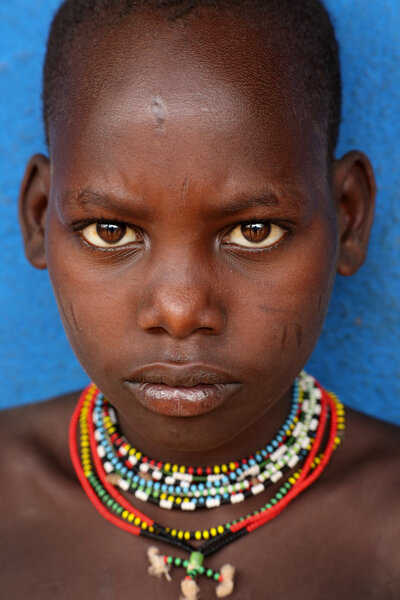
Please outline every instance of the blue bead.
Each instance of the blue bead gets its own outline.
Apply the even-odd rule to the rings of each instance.
[[[162,492],[167,492],[168,488],[166,484],[162,484],[161,489]]]
[[[235,481],[237,477],[235,473],[231,472],[229,476],[232,481]]]
[[[273,448],[272,445],[268,445],[267,447],[267,451],[268,453],[272,453],[273,452]]]
[[[194,484],[193,483],[190,487],[190,489],[193,493],[194,492],[197,490],[197,486]]]
[[[112,457],[111,464],[115,466],[118,462],[118,460],[115,456],[113,459]]]
[[[256,465],[256,461],[254,459],[250,459],[249,461],[249,465],[251,466],[255,466]]]
[[[140,478],[139,477],[138,475],[135,475],[133,478],[134,483],[138,483]]]
[[[129,471],[128,470],[126,466],[123,466],[120,470],[122,475],[127,475],[125,474]]]
[[[177,493],[175,494],[180,494],[181,492],[182,491],[180,486],[177,486],[175,492]]]
[[[173,487],[172,485],[168,487],[168,493],[173,494],[175,490],[174,485]]]
[[[213,487],[213,486],[212,482],[208,481],[207,480],[206,486],[208,489],[212,487]]]
[[[205,488],[204,484],[202,483],[201,482],[198,486],[198,490],[201,491],[203,491]]]
[[[279,444],[277,444],[279,443],[275,440],[272,441],[272,446],[275,448],[277,448]]]
[[[199,504],[204,504],[205,502],[205,498],[203,497],[199,497],[201,498],[197,499]]]
[[[160,481],[159,483],[158,481],[154,483],[154,488],[155,490],[159,490],[161,486]]]

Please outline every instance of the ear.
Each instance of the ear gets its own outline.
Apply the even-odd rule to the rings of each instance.
[[[368,158],[362,152],[353,151],[346,154],[334,163],[333,180],[333,188],[338,214],[340,238],[340,244],[337,268],[338,273],[346,276],[354,274],[364,262],[366,255],[370,231],[372,226],[375,202],[376,188],[373,170]]]
[[[32,265],[39,269],[45,269],[47,265],[46,263],[45,244],[45,223],[50,191],[50,164],[48,158],[40,154],[32,156],[26,168],[20,191],[19,202],[19,220],[24,242],[25,254]]]

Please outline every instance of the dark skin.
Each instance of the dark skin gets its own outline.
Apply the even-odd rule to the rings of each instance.
[[[28,257],[37,268],[48,267],[67,334],[85,369],[116,407],[124,433],[148,455],[185,464],[214,464],[250,454],[271,439],[288,412],[291,384],[311,353],[321,329],[336,272],[350,276],[363,263],[372,218],[375,187],[371,167],[363,153],[351,152],[328,168],[325,135],[308,114],[296,119],[294,107],[302,107],[302,83],[293,76],[270,32],[268,39],[237,18],[227,38],[223,17],[210,19],[205,15],[191,18],[186,28],[173,27],[152,16],[152,30],[158,32],[149,48],[134,39],[130,23],[119,31],[103,30],[89,54],[76,59],[65,90],[67,122],[62,116],[51,122],[50,159],[37,155],[30,160],[21,190],[21,220]],[[334,598],[393,599],[399,597],[398,556],[399,430],[348,410],[346,438],[319,481],[272,522],[209,559],[214,569],[229,561],[239,569],[233,598]],[[81,491],[68,456],[67,432],[77,393],[49,402],[4,413],[0,439],[14,461],[4,461],[2,480],[7,482],[7,493],[2,495],[1,565],[4,596],[8,598],[160,598],[179,598],[179,572],[170,585],[146,576],[148,541],[131,537],[102,519]],[[218,406],[196,415],[177,416],[146,408],[125,383],[135,368],[161,364],[175,368],[190,365],[218,368],[235,381],[235,390]],[[259,497],[243,504],[191,515],[166,512],[151,506],[140,507],[155,519],[179,527],[204,528],[233,519],[267,501]],[[94,222],[119,226],[111,233],[123,242],[105,249]],[[243,223],[263,226],[257,247],[249,247]],[[202,598],[214,597],[213,582],[201,582]],[[146,31],[150,17],[141,15],[140,27]],[[160,544],[164,552],[180,553]]]

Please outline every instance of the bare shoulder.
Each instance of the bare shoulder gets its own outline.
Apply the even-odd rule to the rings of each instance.
[[[80,392],[73,392],[68,394],[62,395],[39,402],[1,411],[0,414],[0,445],[5,447],[12,443],[14,448],[20,444],[47,439],[50,441],[58,439],[60,433],[65,431],[65,424],[71,416]]]
[[[400,426],[384,422],[347,408],[347,422],[343,447],[343,453],[344,465],[355,466],[359,474],[360,484],[366,477],[372,485],[372,479],[382,484],[386,494],[391,487],[394,494],[400,494],[400,471],[399,467],[400,455]]]
[[[368,512],[370,519],[370,527],[378,529],[382,537],[387,536],[397,548],[400,557],[400,427],[366,416],[354,411],[348,410],[347,425],[343,447],[343,458],[342,473],[344,481],[352,482],[350,486],[357,503]]]
[[[337,534],[345,540],[350,564],[356,564],[355,556],[360,560],[369,584],[375,586],[377,598],[399,598],[400,591],[400,427],[377,420],[349,409],[347,409],[347,424],[343,441],[334,457],[331,473],[332,477],[328,477],[327,486],[330,500],[340,509],[335,513],[341,517],[337,525]]]
[[[5,483],[1,496],[0,503],[4,515],[15,508],[15,498],[24,497],[30,493],[32,500],[37,493],[41,484],[55,476],[58,481],[63,477],[72,477],[72,472],[68,454],[68,425],[79,393],[71,393],[41,402],[12,409],[0,411],[0,450],[2,458],[0,462],[0,480]]]

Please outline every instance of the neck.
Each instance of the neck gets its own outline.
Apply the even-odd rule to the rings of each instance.
[[[222,446],[202,451],[185,451],[162,447],[142,436],[138,431],[134,430],[122,415],[118,415],[118,420],[122,431],[127,439],[145,455],[164,462],[195,467],[219,465],[250,456],[256,451],[265,447],[275,436],[289,414],[292,398],[292,393],[290,389],[286,394],[255,422],[251,424]],[[213,511],[196,511],[196,513],[186,513],[182,511],[173,511],[173,526],[183,529],[205,529],[213,525],[229,522],[243,515],[244,508],[243,504],[227,504]],[[251,512],[257,509],[262,505],[264,496],[269,497],[277,491],[281,484],[279,482],[269,487],[267,493],[252,497],[246,500],[245,512]],[[139,502],[139,506],[155,520],[163,523],[166,519],[166,511],[160,507]],[[131,497],[126,493],[126,498]]]
[[[143,436],[140,431],[131,424],[122,414],[118,414],[118,421],[121,429],[126,438],[145,455],[164,462],[195,467],[228,463],[245,457],[264,447],[273,438],[288,416],[291,404],[292,393],[289,389],[281,399],[271,407],[255,421],[249,424],[236,435],[220,446],[201,450],[197,449],[185,450],[170,447],[166,448],[155,441]]]

